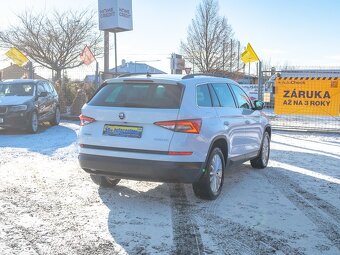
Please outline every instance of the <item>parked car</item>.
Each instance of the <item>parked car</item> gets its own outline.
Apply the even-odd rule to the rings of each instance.
[[[43,80],[38,80],[21,79],[17,80],[8,80],[0,82],[0,127],[5,128],[25,129],[27,131],[31,133],[36,133],[39,127],[39,123],[47,121],[52,125],[58,125],[60,120],[60,111],[57,92],[55,90],[53,86],[49,81]]]
[[[106,81],[83,108],[80,116],[81,126],[78,139],[79,143],[79,162],[81,167],[90,174],[93,181],[102,186],[115,186],[121,178],[152,181],[192,183],[195,194],[202,198],[211,200],[217,198],[221,191],[223,184],[225,171],[231,165],[249,160],[254,168],[266,168],[269,159],[271,127],[267,118],[260,113],[264,104],[260,101],[251,102],[246,94],[233,80],[217,77],[193,75],[182,76],[170,75],[157,75],[153,76],[140,76],[117,78]]]

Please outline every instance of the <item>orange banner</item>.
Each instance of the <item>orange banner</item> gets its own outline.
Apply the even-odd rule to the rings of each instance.
[[[303,78],[299,77],[287,77],[283,78],[281,77],[276,79],[275,84],[275,101],[274,112],[277,114],[313,115],[324,116],[340,116],[340,81],[338,78],[320,77],[307,77]]]

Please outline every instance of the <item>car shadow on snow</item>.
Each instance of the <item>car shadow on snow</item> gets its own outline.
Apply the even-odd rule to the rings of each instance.
[[[172,249],[172,225],[169,192],[168,184],[162,183],[154,183],[129,181],[129,184],[136,184],[136,190],[125,186],[124,180],[116,186],[112,188],[105,188],[99,187],[98,192],[100,197],[103,202],[109,209],[108,222],[108,229],[113,239],[129,254],[146,254],[158,252],[168,254]],[[149,190],[144,188],[150,186]],[[141,191],[142,188],[146,191]]]
[[[19,130],[4,129],[0,129],[0,147],[19,148],[27,149],[32,152],[37,152],[46,155],[50,156],[54,154],[56,150],[66,147],[70,145],[76,141],[77,135],[75,130],[69,127],[62,125],[52,126],[44,124],[39,127],[39,132],[35,134],[28,134],[23,131]]]
[[[109,209],[108,222],[108,229],[113,239],[129,254],[197,254],[193,251],[199,246],[202,251],[204,248],[199,230],[200,226],[195,221],[193,214],[199,212],[202,206],[209,207],[213,201],[203,200],[195,196],[190,184],[141,182],[133,181],[122,181],[118,185],[112,188],[105,188],[99,187],[98,193],[102,201]],[[231,174],[240,181],[251,169],[244,165],[240,165],[225,175],[225,179],[229,179]],[[229,182],[226,186],[220,197],[216,201],[222,199],[237,182]],[[195,235],[191,232],[195,229]],[[150,187],[146,189],[142,187]]]
[[[275,238],[263,232],[241,224],[229,217],[220,217],[218,208],[230,204],[232,194],[232,200],[237,206],[227,206],[230,213],[239,213],[238,205],[254,210],[254,204],[248,204],[241,196],[237,196],[240,187],[248,187],[248,193],[253,194],[251,188],[256,190],[255,186],[249,187],[249,180],[253,180],[256,176],[261,179],[265,178],[261,173],[254,169],[248,164],[241,164],[228,169],[225,175],[225,185],[219,198],[214,201],[201,200],[194,195],[190,185],[161,183],[156,185],[145,182],[128,182],[129,187],[125,186],[124,181],[113,188],[99,188],[98,192],[101,199],[109,210],[108,221],[108,228],[113,240],[117,243],[129,254],[201,254],[195,252],[198,245],[201,251],[221,253],[226,249],[232,253],[243,247],[230,247],[227,240],[234,240],[233,237],[240,238],[246,243],[246,246],[258,252],[258,245],[252,236],[248,237],[250,232],[255,236],[260,236],[265,245],[264,250],[279,244],[278,249],[284,251],[288,254],[292,254],[295,250],[288,245],[286,238]],[[221,224],[230,230],[223,230],[219,227],[208,229],[209,235],[216,241],[215,245],[206,243],[201,234],[209,224]],[[140,191],[142,187],[152,186],[147,191]],[[258,254],[267,254],[265,251]],[[204,217],[207,221],[202,221]]]

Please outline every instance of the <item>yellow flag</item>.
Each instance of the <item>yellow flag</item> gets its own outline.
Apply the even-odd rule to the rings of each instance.
[[[250,62],[260,61],[259,60],[259,59],[257,55],[250,44],[249,42],[247,45],[247,47],[243,53],[241,55],[241,60],[246,64]]]
[[[4,54],[11,59],[14,63],[20,66],[22,66],[27,62],[30,60],[20,51],[17,48],[13,47]]]

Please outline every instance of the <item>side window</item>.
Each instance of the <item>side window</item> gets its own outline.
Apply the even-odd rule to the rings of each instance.
[[[212,85],[209,85],[209,89],[212,101],[213,107],[221,107],[218,97],[217,97],[216,93],[212,87]]]
[[[55,90],[53,86],[50,82],[46,82],[47,88],[48,86],[48,90],[51,94],[55,95],[56,94]]]
[[[247,95],[239,86],[232,84],[231,85],[231,86],[234,92],[240,108],[251,109],[251,103]]]
[[[44,84],[45,91],[49,93],[50,94],[52,94],[52,92],[51,88],[47,82],[42,83]]]
[[[43,92],[46,92],[45,87],[44,89],[43,83],[39,83],[37,87],[37,95],[40,95],[42,91]]]
[[[53,85],[49,82],[48,84],[50,87],[53,95],[56,96],[57,96],[57,93]]]
[[[235,109],[236,105],[233,96],[227,84],[212,84],[213,89],[217,96],[220,103],[221,107],[234,107]]]
[[[196,90],[196,94],[197,104],[198,106],[207,107],[212,107],[212,104],[210,94],[208,87],[208,85],[204,84],[206,85],[201,85],[197,86]]]

